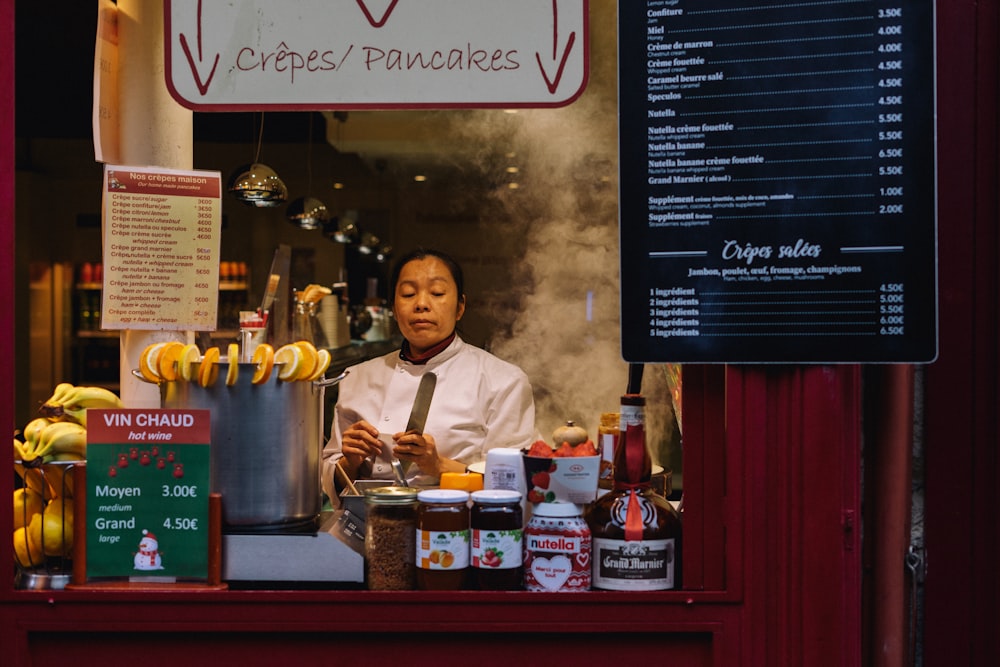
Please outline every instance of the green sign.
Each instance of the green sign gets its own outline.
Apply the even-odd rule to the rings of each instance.
[[[154,578],[206,579],[208,575],[208,527],[210,414],[208,410],[160,410],[123,409],[119,410],[94,410],[88,413],[86,536],[88,578],[126,577],[139,579]]]

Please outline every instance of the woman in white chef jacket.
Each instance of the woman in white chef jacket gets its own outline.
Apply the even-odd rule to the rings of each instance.
[[[521,369],[463,341],[456,333],[456,324],[464,314],[466,303],[462,270],[454,260],[437,250],[419,249],[401,258],[393,270],[394,314],[404,341],[400,350],[356,365],[340,384],[331,439],[323,451],[323,489],[335,503],[340,482],[333,466],[340,465],[352,480],[362,478],[393,479],[391,458],[412,462],[406,473],[410,485],[434,485],[444,472],[464,472],[469,464],[486,459],[486,451],[495,447],[526,448],[535,438],[533,393],[527,377]],[[432,370],[438,377],[423,434],[404,432],[422,374]]]

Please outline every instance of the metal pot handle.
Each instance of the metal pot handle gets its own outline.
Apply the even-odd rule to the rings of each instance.
[[[135,377],[141,380],[146,383],[153,384],[159,387],[159,383],[152,381],[145,377],[139,369],[131,369],[131,374]]]
[[[331,378],[324,378],[313,381],[319,387],[326,388],[340,383],[349,373],[349,371],[345,370],[338,376]]]

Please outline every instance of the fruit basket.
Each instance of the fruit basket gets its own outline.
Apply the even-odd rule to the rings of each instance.
[[[15,586],[21,589],[61,589],[68,583],[72,572],[73,522],[73,468],[83,461],[55,461],[38,465],[28,465],[15,460],[15,468],[21,485],[14,492],[14,525],[13,540],[16,571]]]
[[[87,442],[87,411],[92,408],[105,409],[121,408],[122,404],[118,396],[104,388],[60,383],[49,398],[39,408],[40,417],[33,419],[21,430],[15,432],[13,442],[13,462],[18,483],[13,497],[14,519],[13,543],[17,588],[62,588],[68,583],[72,572],[71,561],[73,546],[74,499],[73,468],[85,462]]]

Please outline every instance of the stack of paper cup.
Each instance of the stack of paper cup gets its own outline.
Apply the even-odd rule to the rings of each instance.
[[[319,322],[330,348],[338,348],[347,346],[350,342],[349,326],[346,317],[346,311],[340,307],[338,295],[325,295],[320,302],[320,310],[318,314]]]

